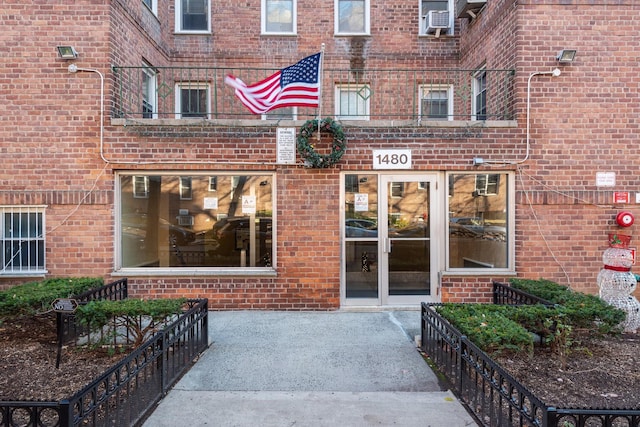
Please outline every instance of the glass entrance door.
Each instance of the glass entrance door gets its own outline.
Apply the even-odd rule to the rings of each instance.
[[[432,212],[434,206],[436,177],[431,175],[345,175],[344,266],[343,270],[344,298],[345,305],[397,305],[418,304],[422,301],[434,301],[436,297],[436,277],[432,234],[433,230]]]

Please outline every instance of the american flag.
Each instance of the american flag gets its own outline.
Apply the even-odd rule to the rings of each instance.
[[[225,77],[225,83],[235,88],[235,94],[246,107],[254,114],[263,114],[273,109],[296,106],[316,108],[319,106],[319,93],[320,89],[319,76],[321,52],[307,57],[295,64],[285,68],[265,79],[252,85],[247,85],[241,80],[231,75]]]

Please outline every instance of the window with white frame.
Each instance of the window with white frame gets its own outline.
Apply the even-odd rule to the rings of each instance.
[[[0,254],[2,261],[2,267],[0,275],[20,275],[45,274],[45,206],[0,206],[0,226],[2,230],[2,250]]]
[[[142,0],[145,5],[152,11],[154,15],[157,15],[157,0]]]
[[[192,200],[192,178],[190,177],[181,177],[180,180],[180,199],[183,200]]]
[[[353,84],[348,84],[344,85],[337,85],[335,89],[335,104],[336,118],[344,120],[369,120],[370,114],[370,102],[371,90],[369,85]]]
[[[481,69],[474,74],[473,83],[473,115],[472,120],[487,120],[487,89],[486,85],[487,79],[487,74],[486,69]]]
[[[428,35],[453,34],[454,23],[453,2],[450,0],[420,0],[420,27],[419,34],[424,35]]]
[[[513,243],[511,237],[511,223],[515,206],[511,195],[513,184],[513,175],[508,172],[489,174],[460,172],[448,174],[448,210],[449,214],[447,255],[447,266],[448,270],[471,269],[497,269],[508,270],[513,268]]]
[[[337,35],[370,34],[370,0],[334,0],[335,16],[335,32]]]
[[[476,195],[497,195],[499,191],[500,175],[498,174],[476,174]]]
[[[176,118],[208,118],[210,113],[210,108],[209,83],[188,82],[186,83],[177,83],[175,92],[176,96]]]
[[[269,111],[261,116],[263,120],[296,120],[297,114],[297,107],[284,107],[280,108]]]
[[[404,193],[404,182],[391,182],[390,185],[390,191],[391,197],[396,198],[398,198],[403,197]]]
[[[220,270],[239,269],[271,268],[275,249],[272,216],[274,210],[275,174],[267,173],[187,172],[155,172],[145,176],[149,185],[149,197],[145,199],[137,198],[133,193],[135,177],[142,176],[138,172],[119,172],[117,178],[118,186],[116,207],[118,230],[116,242],[116,269],[144,268],[147,273],[181,269],[190,268],[213,273]],[[191,200],[184,199],[187,182],[190,186]]]
[[[153,118],[157,117],[157,93],[156,89],[157,85],[157,74],[155,69],[148,64],[144,63],[142,70],[142,112],[143,118]]]
[[[211,32],[210,21],[210,4],[209,0],[176,0],[175,12],[176,28],[176,32],[202,32]]]
[[[297,4],[297,0],[262,0],[262,34],[295,34],[297,31],[296,26]]]
[[[149,190],[149,183],[148,176],[133,176],[133,198],[148,198]]]
[[[216,176],[212,176],[210,177],[209,178],[209,192],[216,192],[217,190],[217,178]]]
[[[421,119],[428,120],[453,120],[453,87],[449,85],[422,85],[420,88],[420,97],[419,112]]]

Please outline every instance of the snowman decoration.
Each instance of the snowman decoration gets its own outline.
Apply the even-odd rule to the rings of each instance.
[[[599,294],[600,298],[613,306],[626,312],[626,318],[622,325],[625,332],[635,332],[640,326],[640,302],[632,295],[636,288],[637,284],[636,275],[630,271],[633,263],[633,256],[632,251],[627,247],[631,237],[614,233],[609,236],[609,243],[610,247],[605,250],[603,254],[603,262],[604,266],[599,273],[597,279],[597,283],[600,289]]]

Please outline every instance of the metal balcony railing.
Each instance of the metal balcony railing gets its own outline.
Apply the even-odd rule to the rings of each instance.
[[[404,70],[349,70],[325,69],[322,74],[321,109],[302,107],[277,109],[263,116],[253,114],[235,97],[233,89],[224,83],[225,76],[230,73],[250,85],[275,73],[276,69],[247,69],[188,67],[141,67],[113,66],[114,94],[111,114],[112,118],[136,119],[181,119],[188,118],[211,119],[283,119],[304,120],[323,115],[345,120],[408,120],[416,122],[458,120],[513,120],[515,112],[514,70],[470,70],[448,69]]]

